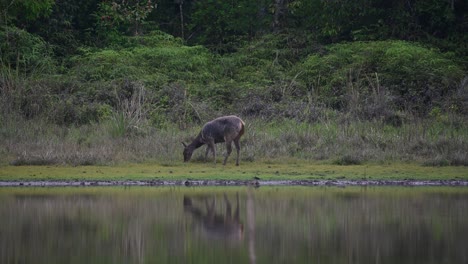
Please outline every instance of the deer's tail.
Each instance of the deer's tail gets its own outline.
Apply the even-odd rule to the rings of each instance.
[[[241,128],[237,137],[238,138],[239,138],[244,134],[245,130],[245,125],[244,121],[241,120]]]

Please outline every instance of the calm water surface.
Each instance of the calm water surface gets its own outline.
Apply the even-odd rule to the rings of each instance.
[[[70,188],[0,188],[0,263],[468,263],[468,188],[410,188],[388,187],[359,188],[291,187],[232,188],[138,187],[120,187]]]

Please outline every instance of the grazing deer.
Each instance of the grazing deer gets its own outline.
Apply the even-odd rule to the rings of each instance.
[[[237,152],[236,166],[240,165],[239,164],[240,146],[239,141],[244,132],[244,128],[245,124],[239,117],[231,115],[232,116],[226,116],[220,117],[206,123],[196,138],[188,145],[182,143],[184,146],[183,157],[184,155],[184,162],[188,162],[191,158],[194,150],[205,144],[207,145],[205,156],[206,160],[210,149],[213,153],[214,163],[216,163],[216,151],[215,144],[218,143],[225,142],[227,151],[224,160],[223,165],[226,165],[227,160],[232,151],[232,143],[233,141]]]

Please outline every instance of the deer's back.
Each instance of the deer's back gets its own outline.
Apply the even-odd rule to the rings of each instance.
[[[209,122],[205,124],[202,130],[202,135],[204,139],[213,138],[215,143],[224,142],[226,137],[232,138],[232,139],[238,136],[238,135],[243,129],[243,124],[244,124],[242,120],[236,116],[223,116],[225,117],[220,117]]]

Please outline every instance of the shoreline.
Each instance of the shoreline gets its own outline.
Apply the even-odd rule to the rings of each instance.
[[[175,180],[92,180],[52,181],[0,181],[0,187],[70,187],[119,186],[153,186],[157,187],[170,186],[183,186],[192,187],[215,186],[225,187],[232,186],[252,186],[256,187],[267,186],[334,186],[340,187],[355,186],[420,186],[451,186],[455,187],[459,186],[464,187],[468,187],[468,180],[264,180]]]

